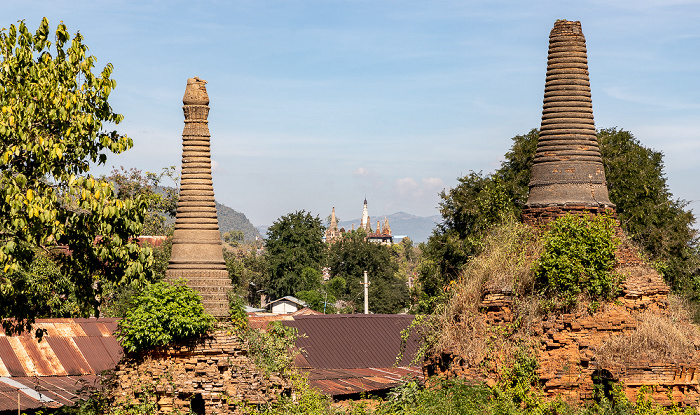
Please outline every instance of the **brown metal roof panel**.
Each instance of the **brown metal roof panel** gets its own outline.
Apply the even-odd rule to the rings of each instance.
[[[339,380],[346,383],[357,390],[364,391],[374,391],[383,390],[388,388],[388,386],[384,384],[375,382],[366,378],[351,378]]]
[[[2,362],[11,376],[27,376],[23,367],[11,345],[7,337],[0,337],[0,358]]]
[[[73,339],[61,337],[47,337],[46,340],[56,355],[64,369],[68,375],[81,375],[94,373],[92,368],[87,361],[74,342]]]
[[[83,330],[87,336],[101,337],[102,333],[99,328],[95,320],[89,321],[84,321],[76,322]]]
[[[87,336],[79,324],[77,324],[70,319],[62,319],[67,321],[61,322],[55,322],[54,327],[59,337],[66,337]]]
[[[320,390],[325,394],[335,396],[347,394],[354,393],[354,389],[347,385],[343,384],[342,385],[338,382],[334,380],[318,380],[316,381],[311,381],[309,382],[311,386]]]
[[[18,389],[13,389],[12,391],[0,392],[0,411],[12,411],[16,413],[18,406]],[[24,394],[20,394],[20,409],[24,411],[38,407],[32,405],[39,405],[41,403],[29,397]]]
[[[107,329],[109,331],[110,335],[115,333],[114,332],[116,331],[119,319],[113,318],[115,319],[105,319],[103,323],[103,324]]]
[[[32,362],[38,375],[41,376],[65,376],[67,373],[46,339],[49,337],[43,339],[40,342],[33,336],[22,336],[19,338],[20,342],[24,348]]]
[[[12,391],[6,391],[0,392],[0,412],[5,411],[17,411],[19,397],[19,406],[22,411],[32,409],[47,407],[55,408],[61,405],[52,400],[43,402],[33,397],[37,395],[35,391],[22,387],[22,389],[15,387],[11,387]]]
[[[400,332],[412,322],[415,317],[408,315],[322,315],[318,316],[300,316],[291,322],[285,322],[287,326],[296,327],[300,334],[307,336],[298,339],[297,346],[306,351],[305,356],[311,367],[324,368],[384,367],[393,365],[400,349],[401,341]],[[415,352],[415,342],[409,341],[405,355],[410,358]]]
[[[73,340],[84,357],[92,369],[94,374],[98,374],[105,370],[112,369],[114,368],[115,364],[106,348],[99,337],[75,337]]]
[[[100,340],[107,351],[115,367],[119,362],[124,354],[123,349],[119,344],[115,337],[100,337]]]
[[[73,398],[77,395],[61,387],[58,387],[54,384],[56,379],[62,379],[65,377],[23,377],[21,378],[14,378],[12,379],[22,384],[31,390],[43,395],[47,398],[52,400],[61,405],[70,405],[74,404]]]

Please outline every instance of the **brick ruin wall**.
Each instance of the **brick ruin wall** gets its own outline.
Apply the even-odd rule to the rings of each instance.
[[[597,350],[612,336],[630,333],[637,328],[639,312],[647,310],[665,314],[667,309],[669,288],[658,273],[644,264],[634,249],[630,247],[618,251],[617,260],[619,271],[632,271],[623,284],[621,295],[613,302],[607,304],[597,312],[582,311],[572,314],[565,314],[537,322],[530,333],[536,340],[540,383],[546,396],[552,398],[560,396],[570,401],[580,402],[592,399],[594,395],[594,380],[598,367],[596,360]],[[620,382],[627,397],[634,402],[639,391],[644,386],[651,387],[651,398],[657,403],[663,405],[679,404],[697,407],[700,403],[700,350],[696,349],[695,358],[684,361],[650,361],[641,359],[631,364],[603,368],[609,381]],[[486,382],[489,386],[494,384],[494,374],[485,374],[482,368],[470,366],[462,357],[447,353],[440,356],[430,356],[423,366],[426,376],[434,374]],[[513,296],[509,293],[494,292],[485,295],[480,305],[487,324],[492,327],[511,323],[515,320]]]
[[[274,374],[269,376],[256,366],[248,355],[247,347],[241,339],[227,330],[219,328],[204,338],[190,344],[182,344],[166,349],[125,357],[115,370],[110,397],[117,406],[148,402],[156,405],[156,414],[183,413],[208,414],[242,414],[245,405],[263,405],[270,402],[276,402],[280,396],[290,394],[292,389],[290,381]]]
[[[521,216],[523,223],[533,226],[538,225],[545,224],[555,219],[567,214],[578,215],[585,215],[591,217],[598,215],[607,214],[616,217],[615,209],[608,207],[601,206],[595,207],[583,205],[570,205],[561,205],[542,207],[525,207],[522,212]]]

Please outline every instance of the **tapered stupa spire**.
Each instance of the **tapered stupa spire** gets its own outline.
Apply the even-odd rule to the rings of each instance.
[[[211,171],[210,136],[208,125],[209,100],[205,86],[206,82],[197,78],[189,78],[183,99],[185,122],[182,138],[183,142],[182,164],[180,188],[171,258],[166,274],[168,280],[184,278],[188,286],[200,293],[206,311],[216,317],[222,318],[228,316],[228,307],[227,292],[232,288],[223,257],[221,240],[215,204]]]
[[[592,107],[585,38],[579,21],[558,20],[554,25],[549,38],[549,51],[540,135],[531,173],[528,199],[524,211],[524,218],[540,216],[540,212],[549,212],[544,216],[557,216],[570,211],[588,210],[596,213],[615,207],[609,200],[604,170],[596,136]]]

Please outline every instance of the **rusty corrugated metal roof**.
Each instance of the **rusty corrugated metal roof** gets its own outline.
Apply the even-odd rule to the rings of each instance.
[[[122,349],[112,335],[117,326],[117,319],[39,319],[33,329],[44,329],[46,333],[41,341],[36,340],[33,331],[17,336],[6,336],[4,332],[0,332],[0,411],[17,410],[17,398],[19,393],[21,410],[25,410],[43,407],[55,407],[74,403],[79,391],[87,385],[99,387],[97,383],[98,375],[104,370],[113,368],[122,356]]]
[[[414,319],[413,315],[383,315],[343,314],[333,315],[296,316],[293,321],[284,321],[285,325],[296,328],[300,336],[296,345],[301,349],[311,368],[327,368],[331,369],[381,367],[390,367],[394,365],[401,348],[401,331],[409,326]],[[419,339],[416,333],[412,333],[407,342],[403,358],[399,365],[407,366],[417,351]]]
[[[324,393],[341,399],[344,395],[355,395],[364,392],[375,392],[385,391],[396,386],[401,382],[402,378],[415,378],[422,380],[423,376],[421,370],[416,367],[391,367],[385,368],[344,369],[332,370],[327,369],[311,370],[308,375],[309,383],[320,390]]]
[[[401,331],[407,328],[415,318],[410,315],[372,315],[350,314],[348,315],[329,315],[297,316],[291,321],[282,321],[285,325],[296,328],[300,336],[295,344],[302,352],[295,358],[295,365],[307,371],[310,384],[325,393],[337,397],[365,392],[376,393],[390,389],[398,385],[404,375],[423,379],[421,368],[409,365],[417,350],[419,339],[417,333],[412,332],[406,344],[404,355],[400,363],[401,367],[393,367],[401,347]]]

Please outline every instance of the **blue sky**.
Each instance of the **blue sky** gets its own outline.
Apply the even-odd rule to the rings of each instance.
[[[344,221],[361,216],[363,198],[367,196],[371,217],[403,211],[423,216],[438,214],[439,190],[457,184],[457,178],[472,170],[489,172],[497,168],[513,137],[540,126],[549,32],[557,19],[580,20],[587,42],[595,121],[598,128],[617,127],[629,130],[645,145],[665,153],[666,174],[673,196],[688,200],[696,213],[700,210],[700,1],[649,0],[617,1],[414,1],[408,0],[208,1],[150,0],[30,1],[4,0],[0,28],[24,19],[33,31],[45,15],[53,28],[62,20],[72,34],[80,30],[100,67],[111,61],[118,85],[110,98],[113,108],[126,117],[117,130],[134,138],[134,148],[119,156],[109,156],[106,168],[95,169],[95,173],[107,173],[113,165],[152,171],[180,163],[183,120],[181,101],[187,78],[197,76],[208,81],[216,199],[245,214],[256,225],[268,225],[283,214],[304,209],[325,218],[333,206]]]

